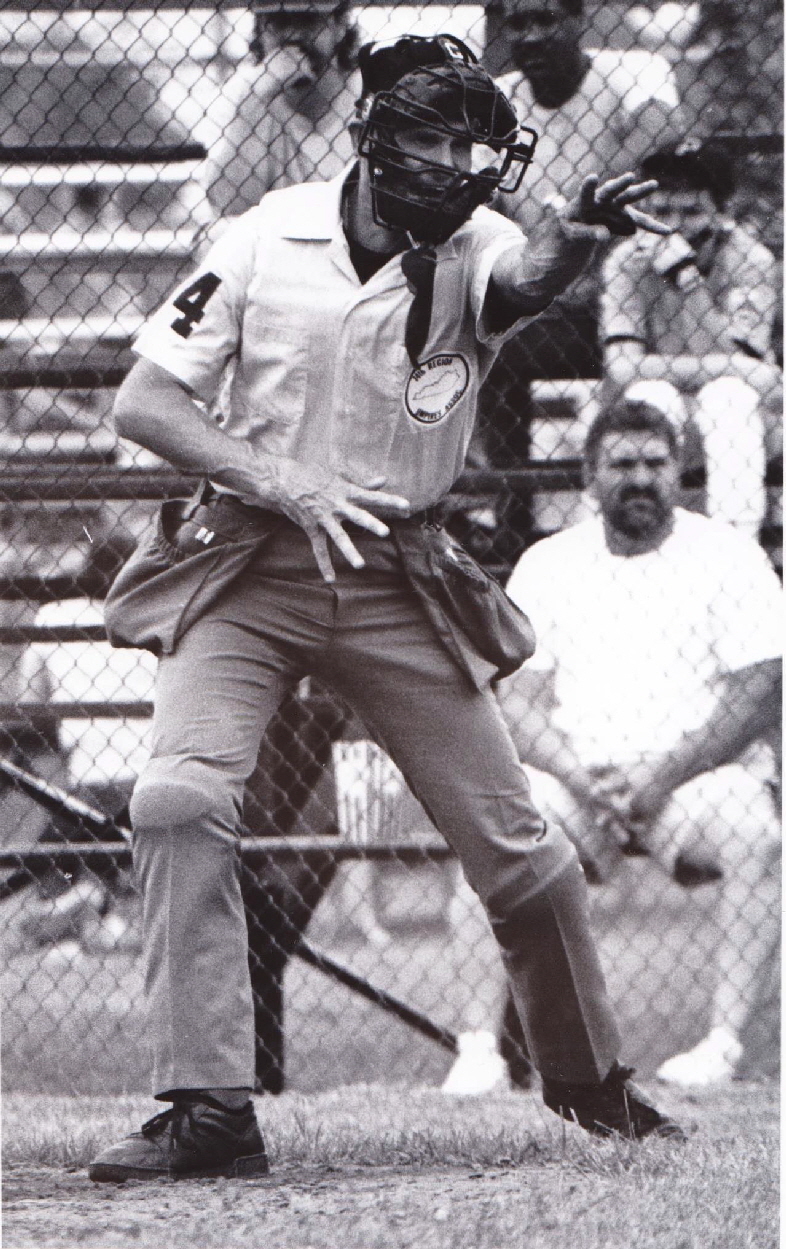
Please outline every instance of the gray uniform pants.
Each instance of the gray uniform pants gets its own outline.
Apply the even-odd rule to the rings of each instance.
[[[131,806],[135,864],[143,890],[146,979],[155,1095],[186,1088],[254,1087],[253,1011],[247,960],[247,934],[237,872],[236,839],[245,783],[256,762],[261,735],[287,687],[309,672],[347,700],[401,769],[412,789],[461,859],[467,878],[487,908],[500,944],[534,1063],[546,1078],[593,1083],[603,1079],[617,1055],[619,1041],[589,927],[585,885],[573,846],[557,827],[546,827],[531,801],[527,782],[491,690],[477,691],[444,648],[402,576],[394,542],[362,534],[358,539],[367,567],[355,571],[336,553],[337,581],[323,583],[303,531],[285,523],[242,576],[191,628],[159,668],[151,760],[137,783]]]

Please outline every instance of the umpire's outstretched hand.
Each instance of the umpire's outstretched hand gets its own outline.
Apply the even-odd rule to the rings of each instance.
[[[649,232],[665,236],[672,232],[670,227],[633,206],[659,188],[656,180],[638,182],[636,174],[629,172],[601,183],[597,175],[590,175],[585,178],[577,195],[564,206],[561,214],[568,221],[586,225],[604,227],[614,236],[629,236],[635,234],[637,227]]]
[[[363,568],[364,560],[341,523],[348,520],[378,536],[386,536],[390,531],[380,516],[406,517],[410,511],[409,502],[402,496],[379,491],[385,480],[382,476],[374,477],[364,486],[357,485],[327,469],[304,465],[287,457],[265,457],[259,480],[254,482],[253,497],[247,493],[244,500],[280,511],[303,528],[311,543],[320,573],[326,582],[334,582],[335,576],[328,539],[332,539],[339,550],[354,568]]]

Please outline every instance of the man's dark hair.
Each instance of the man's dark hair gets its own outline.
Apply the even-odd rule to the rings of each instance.
[[[658,408],[643,400],[623,400],[601,411],[591,424],[586,436],[583,453],[585,468],[593,472],[597,464],[601,443],[609,434],[625,434],[633,432],[646,432],[666,439],[671,456],[676,457],[679,453],[679,444],[677,432],[665,414]]]
[[[495,0],[491,0],[486,6],[486,12],[502,18],[515,6],[515,0]],[[557,0],[560,6],[566,14],[572,17],[582,17],[584,12],[584,0]]]
[[[717,208],[723,209],[731,197],[736,187],[735,167],[732,158],[716,144],[702,144],[690,140],[657,150],[643,159],[641,166],[641,174],[644,179],[656,178],[663,190],[678,190],[709,191]]]

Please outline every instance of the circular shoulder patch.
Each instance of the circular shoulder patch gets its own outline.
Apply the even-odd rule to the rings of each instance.
[[[425,424],[434,424],[442,420],[463,397],[469,385],[469,367],[464,357],[456,352],[433,356],[416,367],[411,373],[406,386],[405,401],[408,414],[419,422]]]

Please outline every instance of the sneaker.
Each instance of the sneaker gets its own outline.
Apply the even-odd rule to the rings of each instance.
[[[687,1139],[679,1125],[658,1111],[637,1086],[630,1081],[633,1070],[616,1063],[602,1084],[571,1084],[543,1079],[543,1098],[547,1107],[565,1119],[576,1122],[591,1134],[607,1137],[617,1135],[633,1140],[638,1140],[651,1135],[683,1142]]]
[[[509,1087],[509,1074],[507,1064],[500,1054],[494,1034],[489,1031],[469,1031],[458,1035],[458,1056],[441,1088],[443,1093],[450,1095],[476,1096]]]
[[[674,1056],[663,1063],[657,1072],[657,1078],[664,1082],[686,1087],[698,1087],[727,1082],[732,1079],[744,1049],[736,1036],[726,1028],[718,1027],[711,1030],[709,1034],[691,1050]]]
[[[92,1181],[121,1183],[128,1179],[236,1177],[258,1177],[268,1173],[268,1162],[251,1100],[240,1110],[230,1110],[206,1093],[190,1096],[180,1096],[169,1109],[147,1121],[138,1133],[134,1133],[104,1151],[89,1165],[88,1176]]]

